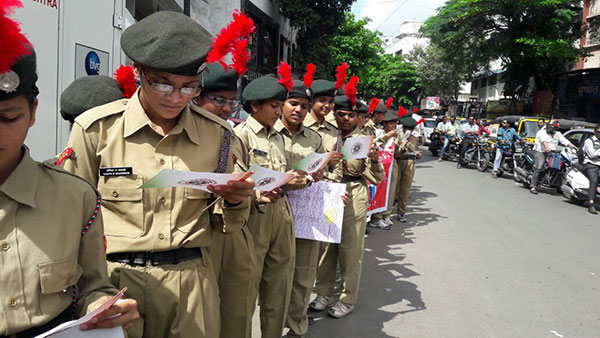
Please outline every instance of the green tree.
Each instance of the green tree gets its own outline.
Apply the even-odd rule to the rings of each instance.
[[[339,27],[344,25],[347,19],[346,14],[356,0],[315,0],[309,1],[287,0],[279,0],[279,5],[282,12],[290,21],[291,26],[297,29],[296,46],[293,55],[294,64],[299,65],[305,65],[311,62],[317,66],[317,71],[316,75],[319,77],[326,77],[331,75],[331,68],[333,64],[330,47],[333,43],[333,38],[339,34]]]
[[[368,101],[372,97],[377,97],[385,100],[390,96],[394,97],[396,104],[406,104],[410,105],[418,103],[418,98],[421,92],[421,87],[420,80],[415,66],[404,60],[401,56],[385,55],[380,55],[377,59],[377,65],[366,67],[359,85],[360,93],[364,99]]]
[[[435,45],[427,46],[416,46],[407,57],[407,60],[415,67],[421,86],[420,96],[437,96],[449,99],[457,99],[461,88],[462,83],[467,82],[468,79],[458,70],[454,69],[454,64],[450,63],[445,60],[443,51]]]
[[[535,81],[536,89],[542,90],[551,88],[556,73],[565,71],[568,62],[575,61],[584,53],[574,45],[581,35],[581,1],[577,0],[450,0],[437,10],[437,14],[426,21],[423,31],[442,52],[445,62],[454,65],[453,69],[468,77],[485,68],[491,61],[500,59],[507,74],[505,95],[522,95],[526,92],[531,76]]]

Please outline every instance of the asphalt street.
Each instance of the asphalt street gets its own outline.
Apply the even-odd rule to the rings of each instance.
[[[535,196],[513,182],[512,177],[493,179],[489,172],[481,173],[473,169],[456,169],[456,162],[438,162],[425,151],[423,159],[418,162],[409,208],[408,223],[396,222],[390,231],[375,229],[367,239],[363,266],[359,301],[354,312],[344,319],[333,319],[322,313],[314,313],[316,320],[309,330],[308,337],[520,337],[600,337],[600,217],[589,214],[585,208],[568,203],[561,195],[544,193]],[[254,337],[259,337],[258,323],[255,319]]]

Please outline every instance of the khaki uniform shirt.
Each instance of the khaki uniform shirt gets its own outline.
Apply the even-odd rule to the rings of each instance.
[[[346,180],[358,177],[368,180],[371,184],[378,185],[383,179],[385,174],[383,165],[380,162],[374,163],[368,158],[364,159],[356,160],[342,160],[343,175]],[[355,137],[367,136],[357,128],[343,139],[344,141],[349,138]]]
[[[72,286],[77,284],[79,288],[78,310],[80,315],[85,314],[89,305],[102,296],[117,294],[108,281],[103,238],[103,224],[100,212],[85,235],[80,235],[96,209],[97,195],[93,188],[85,181],[52,165],[35,162],[29,155],[29,151],[25,150],[22,160],[8,178],[0,187],[0,335],[9,335],[46,324],[71,306],[73,293]]]
[[[372,119],[369,119],[364,126],[362,132],[367,136],[375,136],[376,134],[376,129],[378,129]]]
[[[153,252],[166,251],[183,247],[190,248],[210,246],[213,228],[219,231],[239,231],[248,219],[249,211],[248,203],[225,208],[223,216],[225,226],[211,225],[209,213],[203,211],[213,196],[201,190],[186,188],[141,189],[140,186],[164,169],[204,172],[216,172],[226,128],[220,118],[202,109],[190,110],[188,106],[183,110],[175,127],[164,137],[156,131],[140,103],[138,90],[131,99],[125,99],[94,108],[79,116],[75,121],[68,144],[75,154],[65,161],[65,168],[96,185],[103,197],[103,207],[106,235],[108,242],[108,253],[131,252]],[[99,168],[132,167],[133,174],[121,176],[99,176]],[[233,156],[230,151],[227,161],[227,172],[233,172]]]
[[[291,135],[289,131],[279,119],[274,125],[274,129],[284,137],[285,143],[285,149],[287,165],[287,171],[292,170],[292,166],[299,161],[313,152],[320,153],[325,153],[325,150],[321,136],[316,132],[301,125],[295,135]]]
[[[311,114],[308,114],[303,122],[303,125],[317,132],[321,136],[325,152],[329,152],[336,151],[336,147],[338,140],[338,129],[332,124],[326,120],[323,121],[323,124],[319,124]]]

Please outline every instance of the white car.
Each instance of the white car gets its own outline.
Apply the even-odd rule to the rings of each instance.
[[[425,118],[424,127],[424,145],[426,145],[426,146],[430,144],[430,136],[433,132],[436,125],[437,118]]]

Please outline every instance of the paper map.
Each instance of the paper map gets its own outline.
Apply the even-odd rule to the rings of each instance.
[[[255,190],[266,191],[270,191],[280,187],[284,185],[293,179],[295,175],[291,173],[286,173],[275,171],[256,165],[252,165],[249,170],[255,172],[252,178],[255,182]]]
[[[122,327],[116,327],[109,329],[96,329],[85,331],[80,330],[79,326],[87,322],[99,314],[108,309],[120,299],[128,288],[123,288],[119,293],[104,303],[92,312],[77,320],[74,320],[64,323],[45,333],[37,336],[34,338],[46,338],[44,337],[61,338],[79,337],[90,338],[120,338],[124,336]]]
[[[296,231],[296,238],[300,238],[332,243],[340,243],[341,239],[343,218],[344,216],[344,205],[341,197],[345,194],[346,188],[346,184],[324,182],[320,182],[314,183],[307,188],[288,192],[289,201],[293,212]]]
[[[311,174],[317,172],[323,168],[329,161],[333,155],[333,152],[319,154],[314,152],[305,157],[301,160],[296,163],[292,166],[292,169],[303,171],[307,173],[307,174]]]
[[[370,151],[371,145],[374,138],[367,136],[363,137],[359,137],[349,138],[345,140],[341,151],[344,160],[363,159],[367,157]]]
[[[165,169],[141,186],[141,188],[160,188],[181,187],[185,187],[202,190],[211,193],[207,188],[208,185],[222,185],[227,184],[228,181],[237,180],[243,177],[245,173],[234,173],[230,174],[208,173],[184,171],[167,169]]]

